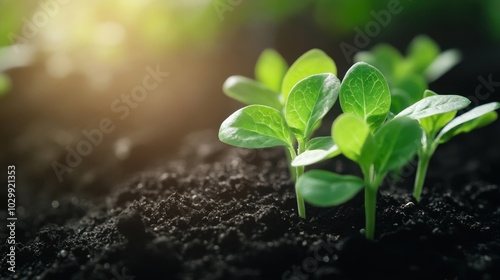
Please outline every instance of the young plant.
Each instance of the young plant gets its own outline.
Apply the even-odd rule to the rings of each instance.
[[[237,75],[229,77],[225,82],[223,86],[223,90],[226,95],[245,104],[252,105],[265,105],[276,109],[284,113],[287,97],[293,86],[301,80],[311,75],[323,73],[331,73],[336,75],[337,71],[335,63],[329,56],[319,49],[313,49],[305,53],[294,62],[289,69],[286,62],[280,54],[272,49],[267,49],[262,52],[257,61],[254,72],[257,80],[253,80],[249,78]],[[289,166],[291,177],[295,180],[296,176],[295,171],[296,169]],[[286,150],[286,154],[288,162],[292,161],[290,154]]]
[[[290,162],[312,145],[322,141],[321,139],[310,139],[313,133],[319,126],[322,119],[331,108],[336,101],[340,90],[340,81],[331,73],[324,73],[310,76],[298,81],[285,96],[285,105],[283,111],[264,105],[250,105],[235,112],[222,123],[219,133],[219,139],[223,142],[234,146],[246,148],[264,148],[278,146],[284,146],[290,155]],[[301,218],[305,218],[305,205],[302,197],[296,191],[298,212]],[[301,165],[294,168],[294,181],[302,175],[304,169]],[[292,71],[296,71],[293,64],[287,75]],[[300,75],[296,74],[293,79],[297,79]]]
[[[439,144],[445,143],[455,136],[461,133],[465,133],[484,126],[492,122],[497,119],[496,109],[500,108],[500,103],[494,102],[479,106],[455,118],[457,111],[469,105],[470,101],[465,97],[439,95],[427,89],[424,94],[425,98],[413,105],[400,112],[395,118],[402,117],[407,117],[419,120],[421,126],[424,132],[422,140],[422,145],[418,152],[419,161],[415,181],[413,194],[416,200],[420,201],[423,187],[430,160]]]
[[[310,76],[298,82],[291,90],[286,99],[284,114],[275,108],[263,105],[250,105],[235,112],[222,123],[219,133],[219,139],[223,142],[235,146],[246,148],[264,148],[278,146],[283,146],[287,149],[292,160],[299,154],[305,151],[310,138],[320,122],[336,101],[340,88],[340,82],[332,73],[324,73]],[[299,216],[305,219],[305,210],[303,198],[297,192],[297,201]],[[295,167],[295,180],[303,174],[303,167]],[[313,142],[320,141],[312,139]]]
[[[409,44],[406,57],[393,47],[386,44],[382,44],[375,46],[372,50],[358,53],[355,57],[355,61],[364,61],[378,68],[384,75],[388,81],[392,96],[391,111],[395,115],[407,107],[422,99],[424,90],[428,87],[428,83],[434,81],[445,73],[460,61],[460,54],[457,50],[453,49],[442,52],[436,42],[426,36],[421,35],[414,38]]]
[[[364,179],[354,176],[341,175],[325,171],[319,171],[315,170],[307,172],[297,181],[298,193],[303,196],[306,201],[317,206],[334,206],[348,201],[364,188],[365,192],[365,215],[366,219],[365,234],[368,239],[374,239],[376,210],[376,201],[378,189],[389,171],[399,168],[404,165],[414,156],[421,144],[422,131],[417,121],[404,117],[386,121],[391,103],[391,98],[388,85],[383,75],[374,67],[365,63],[356,63],[347,73],[341,85],[340,94],[340,103],[344,113],[335,120],[332,126],[332,136],[338,149],[348,158],[359,164]],[[302,164],[294,161],[294,165]]]

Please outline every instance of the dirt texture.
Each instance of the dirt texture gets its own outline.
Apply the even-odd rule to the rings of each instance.
[[[300,220],[297,215],[293,183],[289,177],[285,158],[282,149],[248,150],[233,148],[218,142],[214,131],[193,134],[187,138],[175,159],[167,161],[147,170],[130,176],[112,186],[101,186],[112,191],[104,195],[86,195],[73,191],[51,194],[35,191],[37,185],[21,184],[19,190],[23,207],[17,227],[18,246],[15,275],[1,268],[2,279],[276,279],[500,279],[500,188],[498,183],[499,147],[489,144],[496,139],[482,141],[466,136],[454,144],[443,145],[433,159],[421,202],[417,204],[411,196],[414,171],[410,163],[399,182],[386,181],[378,194],[376,237],[374,242],[365,240],[363,233],[364,222],[363,193],[340,207],[318,208],[307,205],[307,220]],[[347,174],[359,172],[347,159],[340,157],[315,166]],[[1,244],[3,268],[6,262],[6,244]],[[470,151],[465,152],[460,144],[467,141]],[[1,220],[7,217],[3,210]]]

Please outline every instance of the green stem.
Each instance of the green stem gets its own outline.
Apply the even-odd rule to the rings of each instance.
[[[376,216],[376,208],[377,192],[377,188],[367,185],[365,188],[365,235],[367,239],[372,240],[374,239],[375,230]]]
[[[372,240],[374,239],[375,228],[376,218],[376,209],[377,191],[379,186],[381,182],[377,180],[383,178],[384,176],[378,178],[373,166],[374,165],[362,167],[362,171],[364,176],[365,182],[365,196],[364,200],[365,206],[365,235],[367,239]]]
[[[294,176],[292,177],[295,183],[295,190],[297,202],[297,206],[299,217],[306,220],[305,204],[304,200],[302,196],[298,191],[297,184],[298,179],[304,172],[304,167],[302,166],[293,167],[291,166],[291,162],[295,159],[296,155],[301,153],[305,150],[305,146],[304,141],[298,141],[298,147],[297,152],[296,154],[293,148],[289,148],[289,154],[290,156],[289,167],[295,170],[292,174]]]
[[[304,200],[297,188],[297,184],[295,182],[295,189],[297,200],[297,205],[298,211],[300,218],[305,219],[306,219],[305,205]],[[300,167],[296,167],[296,182],[303,173],[304,171],[304,167],[302,166]]]
[[[425,152],[423,152],[419,157],[419,161],[415,180],[414,191],[413,195],[417,201],[420,201],[423,187],[426,175],[430,160],[431,157]]]

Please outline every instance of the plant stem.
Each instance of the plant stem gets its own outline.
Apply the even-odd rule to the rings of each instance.
[[[423,152],[419,157],[419,161],[415,180],[414,191],[413,195],[417,201],[420,201],[423,187],[426,175],[430,160],[431,157],[425,152]]]
[[[302,196],[298,191],[297,187],[297,183],[295,183],[295,191],[297,199],[297,205],[298,211],[300,218],[305,219],[306,219],[305,205],[304,200]],[[296,181],[294,182],[297,182],[298,178],[302,175],[304,171],[304,167],[302,166],[298,167],[296,167]]]
[[[300,177],[304,172],[304,166],[297,166],[295,169],[295,174],[296,178],[295,183],[295,189],[297,200],[297,204],[299,216],[303,219],[306,219],[305,205],[304,200],[302,196],[298,191],[297,187],[297,183],[296,183]],[[305,144],[304,140],[300,139],[298,139],[298,144],[297,155],[300,155],[304,150],[305,152]]]
[[[294,160],[297,155],[301,153],[305,149],[304,142],[305,141],[298,141],[298,145],[297,154],[293,148],[289,148],[289,155],[290,159],[289,162],[289,166],[291,170],[294,170],[294,172],[291,172],[295,187],[295,191],[297,202],[297,207],[298,213],[300,218],[304,219],[306,218],[305,205],[304,200],[302,196],[298,191],[297,187],[297,183],[298,178],[302,175],[304,171],[304,167],[302,166],[292,167],[290,163]]]
[[[365,182],[365,195],[364,199],[365,207],[365,235],[368,240],[373,240],[375,235],[376,213],[377,192],[380,185],[382,181],[386,174],[377,174],[374,169],[373,165],[368,166],[362,166],[362,171],[364,176]]]

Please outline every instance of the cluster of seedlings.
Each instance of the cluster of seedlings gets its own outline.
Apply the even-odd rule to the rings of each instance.
[[[375,230],[376,204],[378,190],[388,173],[397,174],[416,154],[419,160],[414,188],[414,199],[420,200],[429,162],[438,145],[461,133],[465,133],[493,122],[497,117],[495,110],[500,108],[500,103],[494,102],[482,105],[456,117],[457,111],[465,108],[471,103],[467,98],[457,95],[440,95],[427,89],[427,83],[437,78],[458,62],[460,54],[454,50],[441,52],[435,42],[421,35],[412,41],[406,57],[388,45],[376,46],[372,51],[359,53],[356,57],[358,61],[347,72],[342,81],[338,80],[335,62],[321,50],[314,49],[301,56],[289,67],[281,56],[274,50],[265,50],[258,59],[255,69],[256,80],[240,76],[229,77],[222,88],[225,94],[248,105],[229,116],[220,126],[219,139],[223,142],[234,146],[253,149],[280,146],[285,147],[291,174],[294,181],[299,217],[306,218],[304,200],[313,205],[326,207],[339,205],[351,199],[364,189],[366,226],[365,232],[367,239],[373,239]],[[359,165],[363,178],[320,170],[304,171],[305,166],[335,157],[341,154]],[[324,117],[338,99],[343,113],[331,124],[331,136],[313,137]]]

